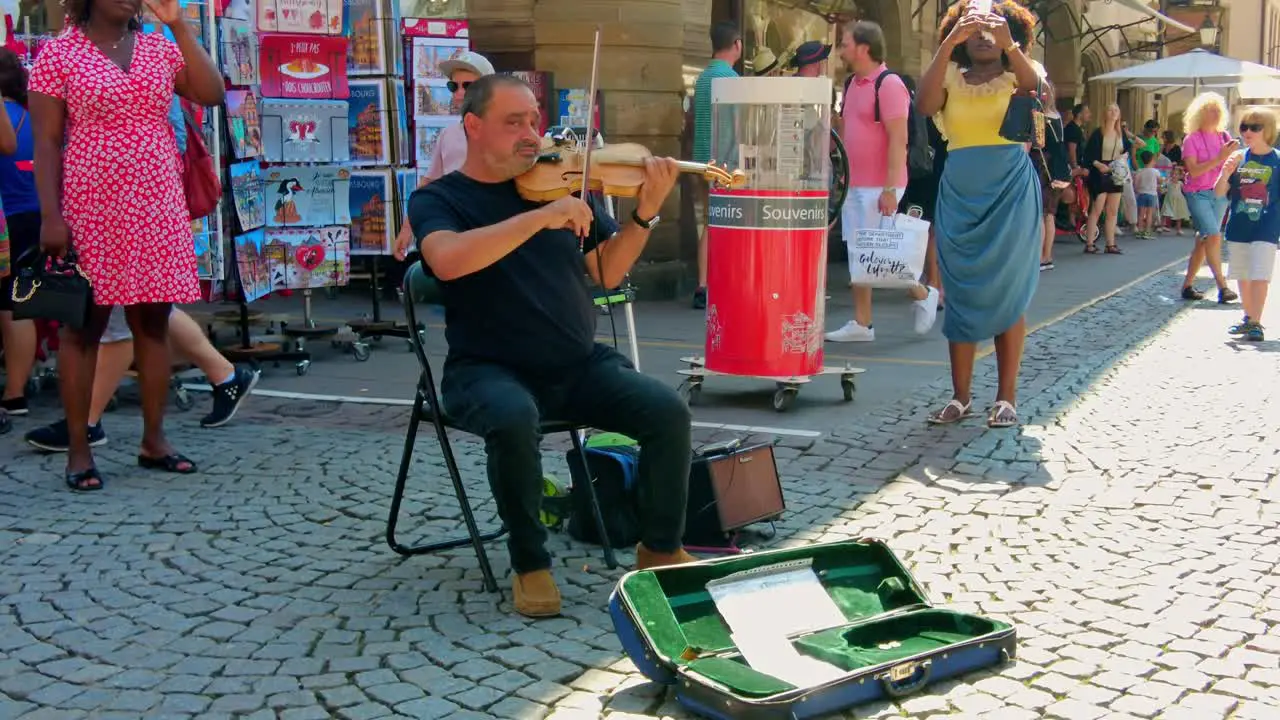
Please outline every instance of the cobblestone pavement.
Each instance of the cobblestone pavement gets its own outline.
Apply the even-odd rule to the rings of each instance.
[[[172,434],[203,466],[195,478],[167,479],[130,469],[139,434],[129,410],[107,418],[113,441],[100,455],[111,486],[103,494],[73,495],[60,488],[61,458],[10,452],[15,438],[4,438],[0,503],[0,718],[472,718],[685,717],[663,690],[644,681],[621,654],[603,608],[620,571],[602,571],[596,551],[555,538],[565,616],[532,622],[510,614],[508,601],[483,594],[470,550],[404,560],[389,552],[382,539],[382,524],[400,448],[405,409],[258,401],[230,428],[199,432],[192,416],[175,416]],[[1008,667],[940,685],[905,702],[861,708],[850,716],[940,718],[1280,718],[1280,533],[1276,519],[1279,412],[1272,410],[1277,344],[1234,346],[1222,332],[1237,314],[1206,305],[1183,312],[1173,274],[1153,278],[1034,335],[1028,344],[1020,431],[988,431],[976,420],[943,430],[924,427],[923,414],[946,396],[941,382],[803,446],[787,438],[778,449],[789,509],[778,535],[784,544],[873,535],[888,539],[938,603],[1007,618],[1019,626],[1020,661]],[[429,531],[459,530],[438,455],[428,437],[419,442],[411,513],[426,513]],[[460,460],[478,498],[484,498],[481,458],[474,443],[459,439]],[[991,359],[980,365],[979,406],[993,392]],[[504,551],[496,546],[490,556],[505,573]]]

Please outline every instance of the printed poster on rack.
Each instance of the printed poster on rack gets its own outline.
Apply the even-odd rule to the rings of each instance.
[[[218,20],[221,36],[221,50],[220,59],[223,73],[230,85],[243,87],[259,84],[258,72],[259,54],[256,34],[248,21],[228,18],[223,18]]]
[[[239,226],[243,231],[262,227],[266,221],[265,209],[264,182],[260,165],[257,161],[230,164],[229,171],[232,197]]]
[[[389,123],[393,131],[393,164],[404,165],[413,163],[413,155],[412,151],[413,139],[409,131],[408,114],[406,106],[406,86],[404,81],[399,79],[389,79],[391,112],[392,117]]]
[[[349,196],[351,171],[345,167],[327,166],[278,166],[265,169],[265,201],[267,205],[266,224],[270,227],[297,226],[314,226],[350,223]]]
[[[421,117],[415,119],[415,132],[416,136],[415,153],[415,164],[420,170],[425,171],[430,167],[435,146],[439,139],[441,132],[446,128],[459,122],[460,118],[456,116],[446,116],[444,117]]]
[[[257,28],[260,32],[271,33],[297,33],[319,35],[341,35],[343,28],[343,0],[258,0],[258,19]]]
[[[261,92],[264,97],[298,99],[344,99],[348,98],[347,53],[347,38],[294,35],[264,35],[259,38],[261,60],[259,69]]]
[[[441,63],[459,56],[468,50],[468,39],[453,39],[414,37],[412,42],[413,54],[413,79],[416,86],[432,81],[443,88],[448,79],[439,67]]]
[[[226,102],[228,129],[231,139],[231,148],[235,159],[257,158],[263,154],[261,126],[261,115],[258,98],[251,90],[228,90],[226,94]]]
[[[350,149],[350,163],[358,165],[386,165],[391,163],[390,128],[390,116],[388,106],[386,80],[354,80],[350,82],[348,129]]]
[[[222,237],[218,212],[210,216],[192,221],[192,226],[193,239],[197,261],[197,277],[202,280],[211,280],[220,279],[223,275],[222,247],[220,239]]]
[[[264,254],[270,274],[270,291],[285,289],[305,289],[344,286],[348,284],[350,271],[350,228],[344,225],[313,228],[266,228],[264,235]]]
[[[351,255],[389,255],[396,225],[392,214],[396,210],[394,181],[391,169],[377,170],[357,170],[352,173],[350,189],[351,239]]]
[[[234,238],[235,252],[237,271],[244,302],[248,303],[267,295],[272,291],[270,263],[266,255],[265,244],[265,234],[263,229],[257,229]]]
[[[383,10],[384,0],[344,0],[345,4],[344,35],[350,39],[347,62],[349,76],[371,76],[386,75],[388,58],[387,41],[388,24],[391,19]]]
[[[404,19],[402,25],[402,34],[406,37],[432,37],[457,39],[469,37],[469,22],[458,18],[466,17],[466,12],[450,11],[447,6],[454,0],[401,0],[400,11]],[[420,5],[430,5],[430,8],[418,7]]]

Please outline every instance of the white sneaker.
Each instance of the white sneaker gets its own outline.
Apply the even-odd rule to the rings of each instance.
[[[935,288],[929,286],[926,298],[913,303],[914,307],[914,329],[919,334],[926,334],[931,330],[935,323],[938,311],[939,299],[939,291]]]
[[[826,340],[833,342],[870,342],[875,340],[875,333],[873,328],[862,326],[855,321],[851,320],[840,328],[825,335]]]

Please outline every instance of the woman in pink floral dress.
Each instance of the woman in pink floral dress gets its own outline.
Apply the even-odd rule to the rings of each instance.
[[[87,424],[99,340],[113,306],[124,306],[133,333],[142,397],[144,430],[137,463],[145,468],[190,474],[196,465],[173,449],[162,430],[171,369],[166,333],[171,304],[197,301],[199,292],[192,236],[175,136],[168,119],[174,92],[202,106],[218,105],[224,98],[223,79],[190,26],[183,20],[178,0],[145,0],[152,13],[172,31],[176,43],[158,34],[139,32],[140,0],[67,0],[68,28],[40,51],[30,77],[30,109],[36,134],[34,151],[37,189],[42,210],[41,246],[49,255],[60,256],[73,247],[80,265],[92,283],[95,304],[82,331],[64,330],[57,367],[70,438],[65,482],[74,490],[98,490],[104,485],[90,449]]]

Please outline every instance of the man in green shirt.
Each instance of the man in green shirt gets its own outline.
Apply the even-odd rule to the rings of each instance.
[[[732,133],[732,127],[722,128],[717,139],[718,152],[714,158],[712,152],[712,124],[711,87],[713,79],[739,77],[733,68],[742,56],[743,48],[741,33],[736,23],[723,21],[712,26],[710,33],[713,55],[706,68],[697,78],[694,89],[694,129],[693,162],[705,163],[714,159],[720,163],[726,162],[723,149],[727,146],[725,132]],[[695,182],[695,201],[700,222],[698,244],[698,287],[694,294],[693,305],[694,309],[706,309],[707,262],[706,227],[708,200],[708,186],[703,182]]]

